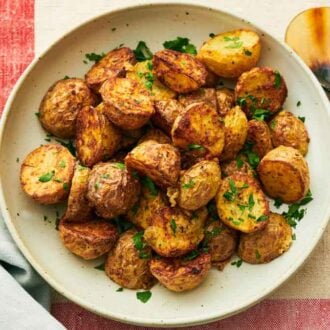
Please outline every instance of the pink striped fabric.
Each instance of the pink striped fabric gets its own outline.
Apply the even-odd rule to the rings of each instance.
[[[282,299],[272,300],[268,299],[245,312],[227,319],[203,326],[185,328],[189,329],[224,329],[228,330],[241,329],[262,329],[273,330],[310,329],[321,330],[330,329],[330,299],[294,299],[286,300]],[[0,114],[10,91],[15,82],[32,59],[34,55],[34,0],[0,0]],[[56,303],[52,305],[52,314],[69,329],[89,330],[94,329],[123,329],[127,330],[138,329],[152,329],[130,326],[106,319],[91,313],[72,303]]]

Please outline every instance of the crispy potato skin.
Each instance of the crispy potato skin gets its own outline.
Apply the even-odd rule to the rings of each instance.
[[[76,128],[76,120],[78,112],[85,106],[92,106],[96,104],[96,98],[90,90],[84,80],[77,78],[70,78],[68,79],[64,79],[57,82],[52,86],[49,89],[43,98],[39,108],[40,117],[39,118],[42,125],[47,131],[56,136],[62,138],[72,138],[75,136]]]
[[[261,47],[260,37],[253,31],[240,29],[242,30],[231,31],[219,34],[205,42],[198,53],[197,58],[201,60],[206,65],[209,70],[222,77],[231,78],[235,78],[239,76],[244,72],[254,67],[257,63],[260,57]]]
[[[30,197],[42,204],[55,204],[61,202],[68,196],[72,178],[74,173],[75,159],[65,147],[55,144],[48,144],[38,148],[29,153],[24,160],[21,166],[20,175],[20,179],[22,190]],[[46,175],[48,174],[49,180],[44,182],[40,181]]]
[[[234,107],[235,103],[235,95],[233,90],[224,87],[222,88],[217,88],[215,92],[216,92],[217,109],[220,116],[224,116]]]
[[[171,89],[179,93],[189,93],[201,87],[206,84],[207,71],[203,64],[193,56],[189,54],[179,52],[172,50],[167,49],[156,52],[154,55],[153,62],[154,72],[159,80]]]
[[[155,102],[155,112],[151,118],[152,123],[156,126],[160,128],[165,132],[170,135],[173,124],[178,115],[179,115],[184,112],[184,108],[181,103],[180,103],[176,100],[170,100],[166,101],[159,101]]]
[[[65,247],[74,254],[86,260],[94,259],[99,257],[110,251],[114,246],[118,236],[116,228],[109,222],[102,220],[90,220],[90,221],[82,223],[65,222],[61,220],[59,227],[59,231],[60,237]]]
[[[178,204],[181,208],[193,211],[196,210],[205,205],[215,196],[220,185],[221,177],[221,171],[217,162],[205,160],[196,164],[189,169],[183,172],[180,176],[178,191],[179,189]]]
[[[86,81],[90,88],[96,92],[98,92],[101,86],[106,80],[111,78],[123,76],[127,70],[130,70],[136,61],[133,51],[127,47],[123,47],[118,49],[113,50],[107,53],[106,56],[92,66],[85,76]]]
[[[150,263],[150,271],[159,281],[162,284],[171,291],[180,292],[191,290],[200,285],[206,277],[211,267],[211,258],[209,254],[203,253],[194,259],[187,261],[183,259],[167,259],[163,258],[159,259],[152,259]]]
[[[187,149],[192,144],[197,144],[203,146],[212,157],[216,157],[220,155],[224,147],[225,141],[225,136],[223,124],[219,122],[219,117],[215,108],[207,103],[196,103],[191,105],[186,108],[185,112],[177,117],[173,125],[171,133],[173,142],[174,145],[183,149]]]
[[[268,217],[269,213],[269,204],[258,182],[249,175],[240,173],[234,173],[234,174],[226,178],[222,181],[218,192],[216,196],[216,202],[218,214],[221,220],[228,226],[236,230],[247,233],[255,232],[264,228],[267,223],[267,218],[265,219],[259,218],[262,216]],[[230,183],[232,183],[236,188],[237,193],[233,195],[232,200],[228,200],[225,196],[225,194],[232,191]],[[253,205],[249,208],[249,201],[251,194],[253,197]],[[247,188],[243,188],[245,184]],[[241,208],[242,204],[245,208]]]
[[[309,188],[310,182],[308,164],[299,151],[291,147],[280,146],[267,153],[258,165],[257,171],[265,191],[271,198],[280,198],[283,202],[288,203],[296,202],[303,198],[307,193]]]
[[[105,81],[100,89],[100,93],[105,104],[105,114],[116,126],[128,130],[140,128],[146,123],[154,112],[154,103],[148,90],[141,86],[141,84],[130,78],[115,78]]]
[[[252,151],[256,153],[259,157],[260,159],[271,150],[273,149],[273,145],[271,137],[270,131],[267,124],[263,121],[253,119],[248,122],[248,126],[247,141],[249,141],[253,143]]]
[[[225,177],[230,176],[235,173],[240,173],[250,175],[251,177],[255,177],[255,172],[250,165],[247,160],[246,156],[239,154],[236,158],[235,160],[227,161],[220,164],[223,176]]]
[[[92,210],[90,206],[86,197],[87,192],[88,188],[88,180],[90,172],[90,168],[82,166],[78,163],[76,163],[70,191],[69,195],[67,209],[64,218],[66,222],[83,222],[87,221],[91,218],[92,214]]]
[[[117,243],[114,249],[110,252],[106,262],[105,269],[106,274],[109,278],[122,287],[130,289],[148,289],[153,286],[155,281],[149,269],[149,260],[140,258],[140,252],[135,247],[133,237],[138,232],[134,230],[130,230],[122,234]],[[151,254],[151,249],[147,246],[143,252]]]
[[[205,207],[196,211],[193,216],[189,214],[186,214],[178,208],[164,207],[154,214],[151,226],[147,227],[144,232],[144,237],[149,246],[160,255],[164,257],[179,257],[195,249],[204,236],[203,228],[207,215],[207,211]],[[175,231],[173,229],[176,224]]]
[[[239,78],[235,88],[235,94],[236,102],[242,101],[243,98],[245,101],[242,108],[250,119],[253,114],[253,108],[260,108],[268,110],[273,115],[281,109],[287,96],[287,88],[283,77],[278,75],[280,74],[268,67],[256,67],[248,71],[243,73]],[[277,78],[280,77],[280,79],[277,86]]]
[[[101,217],[110,219],[114,217],[127,212],[137,202],[140,191],[140,185],[138,180],[134,178],[130,172],[126,168],[122,168],[123,164],[113,163],[109,162],[107,163],[100,163],[94,166],[90,173],[88,187],[87,197],[90,202],[96,209],[96,213]]]
[[[169,136],[168,136],[160,130],[155,128],[151,128],[142,136],[138,142],[138,144],[140,144],[146,141],[150,141],[151,140],[161,144],[171,144],[172,142]]]
[[[202,102],[210,103],[217,110],[217,106],[216,93],[214,88],[201,88],[189,94],[182,94],[178,96],[178,101],[185,107],[186,107],[192,104]]]
[[[263,230],[250,234],[241,234],[238,252],[241,259],[246,262],[253,264],[258,264],[267,263],[278,257],[288,250],[292,242],[292,230],[290,226],[282,215],[274,213],[270,213],[270,216],[267,225]]]
[[[180,172],[180,154],[176,148],[169,144],[161,144],[152,140],[148,140],[136,146],[132,151],[128,153],[125,159],[126,165],[130,168],[132,168],[143,174],[148,176],[156,183],[162,187],[166,187],[175,185],[178,179]]]
[[[281,111],[274,117],[270,123],[271,138],[275,147],[282,145],[295,148],[304,156],[307,154],[309,141],[310,141],[307,130],[306,129],[304,123],[290,112],[286,111]]]
[[[242,148],[245,142],[247,136],[248,128],[248,122],[245,114],[238,105],[233,108],[225,115],[224,120],[225,143],[220,158],[221,161],[230,160],[234,159]]]

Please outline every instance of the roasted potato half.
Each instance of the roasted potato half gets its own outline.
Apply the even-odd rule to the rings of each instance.
[[[239,154],[236,158],[235,160],[227,161],[220,164],[223,176],[226,177],[238,172],[238,173],[247,174],[251,176],[251,177],[255,177],[255,172],[251,166],[248,162],[246,156]]]
[[[253,31],[240,29],[240,30],[231,31],[219,34],[210,39],[203,44],[197,56],[207,67],[210,70],[221,77],[232,78],[239,77],[243,72],[247,71],[256,66],[257,63],[260,57],[261,47],[261,43],[258,34]]]
[[[143,87],[136,81],[130,78],[114,78],[106,81],[100,89],[100,93],[105,104],[105,115],[117,126],[127,130],[136,129],[141,127],[146,124],[151,116],[154,112],[154,104],[150,92]]]
[[[255,232],[264,228],[267,224],[269,212],[269,204],[258,182],[248,174],[235,173],[232,175],[227,177],[222,181],[218,192],[216,196],[216,204],[219,217],[226,225],[236,230],[247,233]]]
[[[178,208],[164,207],[154,214],[151,226],[147,227],[144,232],[144,237],[149,246],[160,255],[164,257],[179,257],[195,249],[204,236],[203,228],[207,216],[207,212],[206,208],[200,209],[191,214],[185,213]]]
[[[308,164],[299,151],[291,147],[280,146],[267,153],[258,165],[257,171],[265,191],[271,198],[280,198],[283,202],[288,203],[296,202],[303,198],[308,193],[310,182]]]
[[[198,145],[203,147],[212,156],[216,157],[220,155],[224,147],[225,141],[225,136],[223,124],[219,121],[219,117],[215,108],[207,103],[200,103],[193,104],[187,107],[183,114],[179,115],[174,122],[171,133],[173,142],[174,145],[183,149],[191,149],[191,145]]]
[[[171,130],[174,122],[178,115],[184,112],[184,107],[176,100],[172,99],[167,101],[159,101],[155,102],[155,112],[151,118],[152,123],[156,126],[160,128],[165,132],[168,134],[171,134]]]
[[[207,71],[203,64],[193,56],[189,54],[167,49],[154,53],[153,62],[154,71],[158,79],[172,90],[178,93],[189,93],[205,85],[207,76]]]
[[[120,76],[124,76],[126,71],[131,70],[133,66],[136,61],[133,51],[127,47],[123,47],[121,48],[115,49],[109,52],[99,61],[92,66],[85,76],[86,82],[94,91],[98,92],[102,84],[108,79]]]
[[[142,136],[138,142],[138,144],[140,144],[146,141],[150,141],[151,140],[161,144],[171,144],[172,141],[171,140],[169,136],[168,136],[160,130],[155,128],[151,128]]]
[[[61,202],[68,196],[74,171],[75,159],[68,150],[68,149],[60,145],[54,144],[50,144],[39,147],[28,154],[21,165],[20,178],[21,187],[25,193],[36,201],[42,204],[55,204]]]
[[[263,121],[253,119],[248,122],[248,130],[247,137],[246,139],[253,145],[251,149],[254,152],[258,155],[260,159],[271,150],[273,149],[273,145],[271,137],[270,131],[267,124]]]
[[[290,112],[286,111],[281,111],[272,119],[269,125],[270,126],[271,138],[273,143],[275,147],[282,145],[295,148],[304,156],[306,155],[308,150],[309,138],[308,133],[303,122]]]
[[[248,128],[248,122],[245,114],[238,105],[227,112],[224,118],[224,124],[225,142],[224,147],[220,156],[220,160],[222,161],[235,159],[238,153],[242,148],[245,142],[247,136]]]
[[[74,138],[76,131],[76,120],[78,112],[85,106],[92,106],[96,104],[96,98],[89,88],[84,80],[77,78],[70,78],[68,79],[63,79],[55,83],[47,92],[43,98],[39,108],[39,118],[42,125],[45,129],[47,131],[55,136],[62,138]]]
[[[123,214],[130,210],[137,201],[140,191],[140,185],[138,180],[128,171],[123,163],[115,163],[109,162],[107,163],[100,163],[94,166],[90,173],[88,187],[87,197],[91,204],[96,208],[96,212],[100,217],[110,219],[121,214]]]
[[[122,287],[130,289],[148,289],[154,285],[155,281],[149,269],[149,259],[142,257],[145,255],[151,255],[151,249],[146,246],[142,250],[138,250],[136,247],[137,246],[134,240],[139,234],[136,230],[130,230],[122,234],[117,243],[114,249],[110,252],[106,262],[105,269],[106,274],[109,278]],[[144,240],[141,236],[140,240]]]
[[[287,88],[284,79],[279,72],[267,67],[256,67],[248,71],[243,73],[239,78],[235,88],[235,93],[236,103],[240,105],[249,118],[253,117],[258,109],[263,109],[268,111],[270,115],[274,114],[281,109],[287,96]]]
[[[253,264],[267,263],[278,257],[288,250],[292,242],[292,230],[290,226],[282,215],[274,213],[270,213],[269,219],[267,225],[263,230],[250,234],[241,234],[240,239],[238,253],[241,259],[246,262]]]
[[[126,165],[149,177],[159,185],[163,187],[171,186],[175,185],[178,179],[180,171],[180,154],[176,148],[169,144],[161,144],[152,140],[148,140],[136,146],[132,151],[128,153],[125,159]]]
[[[59,231],[60,237],[65,247],[74,254],[86,260],[95,259],[107,253],[113,248],[118,237],[117,231],[114,225],[109,222],[102,220],[90,220],[83,223],[77,223],[61,221],[59,227]]]
[[[182,94],[178,96],[178,101],[185,107],[195,103],[204,102],[211,104],[217,110],[217,106],[216,93],[214,88],[201,88],[189,94]]]
[[[221,88],[217,88],[216,91],[217,108],[220,116],[224,116],[234,107],[235,103],[235,95],[233,90],[223,87]]]
[[[206,277],[211,267],[211,259],[210,254],[204,253],[191,260],[185,260],[185,258],[167,259],[169,258],[152,259],[150,263],[150,270],[154,277],[158,279],[160,283],[164,285],[168,289],[172,291],[179,292],[191,290],[200,285]]]

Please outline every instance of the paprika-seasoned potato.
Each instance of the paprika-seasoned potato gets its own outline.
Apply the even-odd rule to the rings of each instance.
[[[206,208],[202,208],[191,214],[185,213],[178,208],[164,207],[154,214],[151,226],[147,227],[144,232],[144,237],[149,246],[158,254],[164,257],[176,257],[181,256],[195,249],[200,241],[201,242],[204,236],[203,228],[207,216],[207,212]]]
[[[240,237],[240,241],[238,251],[239,256],[244,261],[253,264],[267,263],[281,255],[288,250],[292,242],[292,230],[290,226],[282,215],[274,213],[270,213],[268,223],[264,229],[255,233],[249,234],[242,234]]]
[[[141,235],[135,230],[130,230],[122,234],[118,241],[114,249],[110,252],[105,265],[105,271],[107,276],[116,283],[122,287],[130,289],[148,289],[154,285],[155,281],[149,269],[149,260],[143,256],[151,256],[151,250],[148,246],[144,246],[142,234]],[[142,246],[141,250],[136,249],[138,244],[133,240],[139,238],[139,242]]]
[[[200,285],[206,277],[211,267],[211,256],[207,253],[203,253],[192,260],[185,260],[185,258],[167,259],[168,258],[152,259],[150,263],[150,270],[154,277],[158,279],[160,283],[164,285],[168,289],[172,291],[179,292],[191,290]]]
[[[102,84],[108,79],[116,77],[124,76],[126,71],[131,70],[133,65],[136,61],[133,51],[127,47],[123,47],[121,48],[115,49],[109,52],[99,61],[92,66],[85,76],[86,82],[94,91],[98,92]]]
[[[255,177],[255,172],[251,166],[248,162],[246,156],[239,154],[236,158],[235,160],[227,161],[220,164],[223,176],[226,177],[238,172],[239,173],[247,174],[253,177]]]
[[[114,225],[104,220],[90,220],[83,223],[79,223],[60,221],[59,230],[60,237],[65,247],[74,254],[86,260],[95,259],[110,251],[113,247],[118,237],[117,231]]]
[[[194,103],[204,102],[209,103],[217,110],[217,106],[216,93],[214,88],[201,88],[189,94],[182,94],[178,96],[178,101],[185,107],[186,107]]]
[[[224,124],[225,142],[224,147],[220,156],[220,160],[222,161],[234,159],[242,148],[245,142],[248,130],[248,122],[245,114],[239,106],[237,106],[228,111],[224,118]]]
[[[39,118],[42,125],[46,130],[55,136],[62,138],[74,138],[76,131],[76,120],[78,112],[85,106],[92,106],[96,104],[96,98],[90,90],[84,80],[77,78],[71,78],[67,79],[63,79],[55,83],[47,92],[43,98],[39,110]]]
[[[303,122],[290,112],[286,111],[281,111],[273,118],[269,125],[270,126],[271,138],[275,147],[282,145],[295,148],[304,156],[306,155],[308,150],[309,138],[308,133]]]
[[[201,146],[192,144],[191,146],[193,147],[197,147],[197,149],[195,149],[189,150],[189,146],[187,150],[182,150],[180,151],[181,157],[181,168],[182,170],[186,170],[188,169],[197,163],[206,159],[206,150],[202,147]]]
[[[179,115],[184,112],[184,108],[181,103],[177,102],[179,101],[173,99],[166,101],[159,101],[155,102],[155,112],[151,118],[152,123],[156,126],[160,128],[165,132],[170,135],[173,124],[178,115]]]
[[[159,80],[171,89],[179,93],[189,93],[205,85],[207,76],[207,71],[203,64],[193,56],[189,54],[167,49],[156,52],[154,55],[153,62],[154,72]]]
[[[269,204],[266,197],[257,181],[248,174],[239,173],[235,173],[232,175],[227,177],[222,181],[218,192],[216,196],[216,202],[218,214],[220,218],[227,226],[245,233],[251,233],[263,229],[267,223],[269,212]]]
[[[149,177],[159,185],[163,187],[171,186],[175,185],[178,179],[180,171],[180,154],[176,148],[169,144],[161,144],[152,140],[148,140],[136,146],[132,151],[128,153],[125,159],[126,165]]]
[[[88,202],[86,196],[88,188],[88,180],[90,172],[90,168],[82,166],[78,163],[76,163],[74,174],[72,180],[72,182],[68,200],[67,210],[66,210],[64,218],[66,222],[82,222],[90,220],[92,213],[92,209]]]
[[[223,87],[221,88],[217,88],[216,91],[217,108],[220,116],[224,116],[234,107],[235,103],[235,95],[233,90]]]
[[[253,31],[240,29],[240,30],[231,31],[219,34],[210,39],[203,44],[196,57],[201,60],[207,67],[210,70],[222,77],[231,78],[235,78],[239,76],[244,72],[254,67],[257,63],[260,57],[261,47],[261,43],[258,34]]]
[[[215,108],[207,103],[199,103],[193,104],[187,107],[183,114],[179,115],[174,122],[171,133],[173,142],[174,145],[183,149],[188,149],[193,145],[198,145],[203,147],[212,156],[216,157],[220,155],[224,147],[225,141],[225,136],[223,124],[219,120],[219,116]]]
[[[90,173],[88,187],[87,197],[90,202],[96,209],[96,213],[101,217],[110,219],[121,214],[123,214],[130,210],[137,201],[140,191],[140,185],[138,180],[128,171],[123,163],[115,163],[109,162],[107,163],[100,163],[94,166]]]
[[[248,131],[246,140],[250,142],[252,146],[251,150],[256,153],[259,157],[260,159],[271,150],[273,149],[273,146],[270,131],[267,124],[263,121],[253,119],[248,122]]]
[[[50,144],[39,147],[28,154],[21,165],[20,176],[21,187],[25,193],[36,201],[42,204],[55,204],[61,202],[68,196],[74,171],[75,159],[68,150],[68,149],[60,145],[54,144]]]
[[[160,130],[155,128],[151,128],[142,136],[138,142],[138,144],[151,140],[161,144],[171,144],[172,141],[171,140],[169,136],[168,136]]]
[[[305,196],[309,189],[310,181],[308,164],[299,151],[291,147],[280,146],[267,153],[258,165],[257,171],[265,191],[271,198],[280,198],[283,202],[288,203],[297,202]]]
[[[105,82],[100,89],[100,93],[105,104],[105,115],[117,126],[127,130],[140,128],[147,123],[149,119],[154,112],[154,104],[150,92],[143,87],[139,83],[132,79],[128,78],[121,78],[117,77],[117,78],[110,79]]]
[[[253,116],[256,110],[263,109],[268,111],[270,115],[274,114],[281,109],[287,96],[287,88],[284,79],[279,72],[267,67],[256,67],[248,71],[243,73],[239,78],[235,88],[235,93],[236,103],[240,105],[249,118]]]

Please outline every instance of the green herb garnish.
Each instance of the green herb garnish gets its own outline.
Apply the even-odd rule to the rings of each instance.
[[[256,222],[262,222],[268,220],[268,216],[266,215],[263,215],[259,216],[256,220]]]
[[[142,292],[137,292],[136,295],[137,299],[144,303],[145,303],[151,298],[152,294],[150,291],[144,291]]]
[[[260,159],[258,155],[253,151],[252,150],[254,143],[250,141],[247,141],[244,146],[242,152],[247,156],[248,160],[248,162],[253,169],[255,169],[258,165],[260,161]]]
[[[294,234],[296,233],[292,234],[292,240],[296,240],[296,234]]]
[[[85,57],[91,62],[95,62],[96,63],[100,61],[103,57],[105,57],[106,54],[104,53],[99,54],[93,53],[87,53],[86,55],[85,53]]]
[[[305,117],[302,117],[298,116],[298,119],[302,121],[304,124],[305,121]]]
[[[209,36],[210,38],[214,38],[215,36],[215,34],[214,33],[210,33]]]
[[[302,106],[301,105],[301,101],[298,101],[296,105],[298,107]]]
[[[139,42],[135,50],[133,51],[135,55],[137,61],[139,62],[152,59],[153,55],[152,53],[144,41],[139,41]]]
[[[174,219],[172,218],[170,221],[170,226],[175,237],[176,234],[177,226],[177,225]]]
[[[68,140],[68,142],[62,140],[56,139],[56,142],[60,143],[60,144],[68,149],[73,156],[76,156],[76,148],[75,148],[73,140]]]
[[[121,234],[126,231],[134,227],[134,225],[130,222],[118,216],[113,219],[113,220],[116,226],[118,233]]]
[[[188,53],[191,54],[196,55],[197,53],[196,47],[192,44],[190,43],[190,39],[181,37],[177,37],[177,38],[173,40],[165,41],[163,44],[164,48],[169,49],[170,49],[184,53]]]
[[[54,177],[55,173],[55,171],[53,170],[50,172],[46,173],[39,177],[39,181],[45,183],[43,182],[48,182]]]
[[[198,144],[189,144],[188,146],[188,150],[204,150],[206,149],[202,146]]]
[[[125,170],[126,167],[124,163],[119,162],[115,163],[115,164],[118,169]]]
[[[65,168],[66,166],[66,162],[63,160],[61,160],[59,164],[59,165],[61,168]]]
[[[283,202],[280,198],[276,198],[274,201],[274,205],[277,209],[278,208],[283,204]]]
[[[105,269],[105,262],[101,263],[101,264],[94,267],[94,269],[101,270],[99,271],[104,271]]]
[[[186,189],[193,188],[195,186],[195,182],[191,179],[190,178],[189,182],[182,185],[182,188]]]
[[[247,56],[251,56],[252,54],[252,52],[246,49],[244,49],[244,54]]]
[[[251,195],[250,193],[248,201],[248,209],[250,212],[253,208],[255,204],[254,198],[252,193]]]
[[[133,237],[134,245],[136,249],[140,251],[141,250],[145,247],[145,243],[143,241],[143,236],[144,232],[142,231],[138,231],[140,232],[135,233]]]
[[[242,47],[243,46],[243,42],[241,41],[239,37],[233,37],[225,36],[224,39],[225,42],[231,42],[224,48],[233,49],[237,49]]]
[[[142,185],[143,185],[148,188],[152,196],[157,196],[158,194],[158,190],[156,186],[152,180],[148,177],[146,176],[142,178],[141,177],[141,181]]]
[[[122,292],[124,289],[121,287],[120,287],[115,291],[118,292]]]
[[[231,265],[236,265],[237,269],[238,268],[242,265],[243,261],[242,259],[238,259],[237,261],[231,262]]]
[[[258,250],[255,251],[256,258],[258,261],[261,257],[261,256]]]
[[[263,109],[257,109],[253,110],[252,118],[260,121],[263,121],[269,117],[271,113],[270,112],[269,110]]]
[[[275,74],[274,87],[278,89],[279,88],[280,88],[282,80],[282,78],[279,72],[277,71],[275,71]]]
[[[244,164],[243,160],[239,157],[237,157],[236,161],[236,165],[238,169],[242,168],[242,167]]]
[[[64,183],[63,184],[63,189],[66,190],[69,188],[69,184],[66,182]]]

